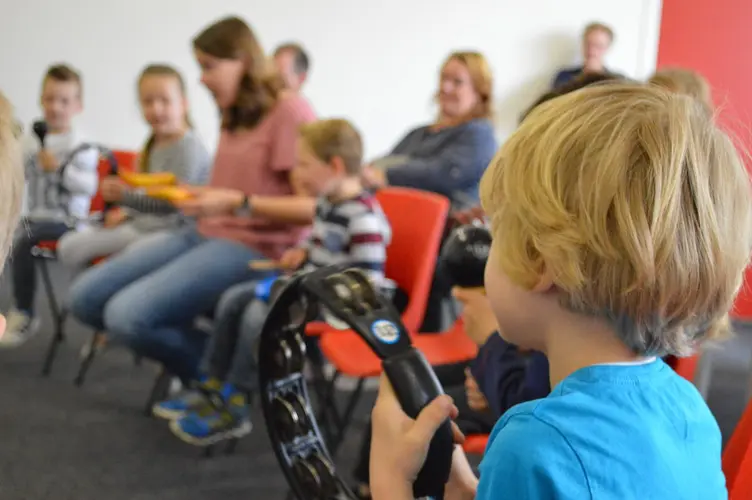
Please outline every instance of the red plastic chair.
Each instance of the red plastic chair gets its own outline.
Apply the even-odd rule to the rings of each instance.
[[[483,455],[485,451],[489,437],[489,434],[475,434],[473,435],[466,436],[465,442],[463,444],[463,449],[466,454],[479,455]]]
[[[668,356],[665,360],[668,365],[678,374],[690,382],[694,381],[699,359],[699,355],[696,354],[691,356],[680,358],[672,356]]]
[[[391,224],[392,230],[392,240],[387,250],[385,275],[396,282],[408,297],[408,303],[402,315],[402,322],[409,332],[417,331],[423,319],[433,278],[442,235],[449,208],[449,200],[436,194],[404,188],[386,188],[377,192],[377,198]],[[322,410],[331,414],[334,421],[335,436],[330,449],[335,451],[344,433],[360,396],[365,379],[378,375],[381,370],[381,363],[358,335],[351,331],[338,331],[329,329],[320,335],[320,346],[324,355],[335,368],[335,373],[327,382],[323,397]],[[345,411],[340,415],[334,406],[333,400],[335,383],[342,374],[358,379],[356,387],[346,405]]]
[[[435,366],[456,364],[470,361],[476,357],[478,353],[478,347],[468,336],[464,329],[462,318],[459,318],[450,329],[442,333],[419,333],[413,335],[413,343],[416,348],[420,350],[430,364]]]
[[[730,500],[747,500],[752,498],[752,401],[746,407],[742,416],[734,432],[724,450],[722,458],[722,466],[726,479],[727,487],[730,493]]]
[[[42,241],[31,250],[37,260],[53,318],[55,331],[46,353],[41,374],[46,377],[50,374],[59,345],[65,339],[64,324],[68,313],[59,304],[56,298],[49,271],[48,261],[53,261],[57,259],[56,250],[58,241]],[[137,153],[128,151],[112,151],[119,168],[126,170],[132,170],[136,168]],[[90,212],[93,214],[103,212],[105,204],[99,189],[91,201]],[[111,173],[111,167],[107,159],[100,159],[98,167],[98,173],[100,180],[107,176]]]

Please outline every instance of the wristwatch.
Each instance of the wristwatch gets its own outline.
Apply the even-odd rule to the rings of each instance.
[[[237,216],[246,217],[250,217],[252,214],[252,209],[250,201],[250,196],[244,193],[240,206],[236,209],[235,214]]]

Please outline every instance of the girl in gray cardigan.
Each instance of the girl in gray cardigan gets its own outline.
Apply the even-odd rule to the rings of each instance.
[[[139,171],[148,173],[171,172],[175,174],[180,184],[200,185],[208,181],[211,159],[203,144],[191,128],[187,114],[188,109],[183,80],[179,73],[171,67],[154,65],[146,68],[139,77],[139,96],[144,117],[152,129],[152,134],[146,144],[139,160]],[[67,234],[59,241],[58,256],[66,267],[77,273],[89,266],[93,259],[119,252],[144,235],[174,229],[183,221],[169,204],[150,199],[138,191],[126,187],[118,177],[109,177],[102,182],[102,193],[105,200],[118,204],[121,210],[113,211],[105,220],[104,226]]]

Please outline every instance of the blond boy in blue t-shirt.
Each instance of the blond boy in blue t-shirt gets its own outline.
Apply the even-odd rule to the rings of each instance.
[[[556,99],[535,109],[499,152],[482,179],[482,204],[492,223],[494,241],[484,283],[503,336],[510,343],[544,352],[549,360],[552,392],[549,397],[515,406],[495,425],[477,481],[460,452],[456,452],[452,478],[446,489],[446,499],[587,499],[610,500],[677,499],[718,500],[728,498],[721,466],[721,436],[715,420],[696,389],[661,361],[663,355],[687,356],[704,341],[722,335],[752,247],[752,212],[748,174],[729,137],[718,128],[708,108],[690,97],[634,83],[595,86]],[[373,499],[412,499],[411,483],[421,466],[435,428],[457,411],[447,396],[438,397],[412,422],[402,411],[385,379],[373,415],[371,482]]]

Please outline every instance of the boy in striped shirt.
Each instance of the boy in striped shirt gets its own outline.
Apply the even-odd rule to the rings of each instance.
[[[318,199],[310,235],[299,246],[284,253],[278,264],[284,271],[311,270],[330,265],[346,263],[364,270],[378,287],[384,285],[384,267],[387,247],[391,238],[391,228],[375,197],[363,188],[360,179],[363,151],[361,136],[347,120],[333,119],[316,122],[302,126],[298,143],[296,163],[291,180]],[[174,399],[157,404],[154,408],[155,415],[171,419],[170,429],[181,439],[194,445],[208,445],[224,439],[240,437],[251,430],[246,394],[257,391],[255,347],[268,311],[268,303],[259,298],[260,282],[255,281],[236,286],[225,292],[218,306],[215,331],[205,357],[203,380],[198,382],[198,390],[192,390]]]

